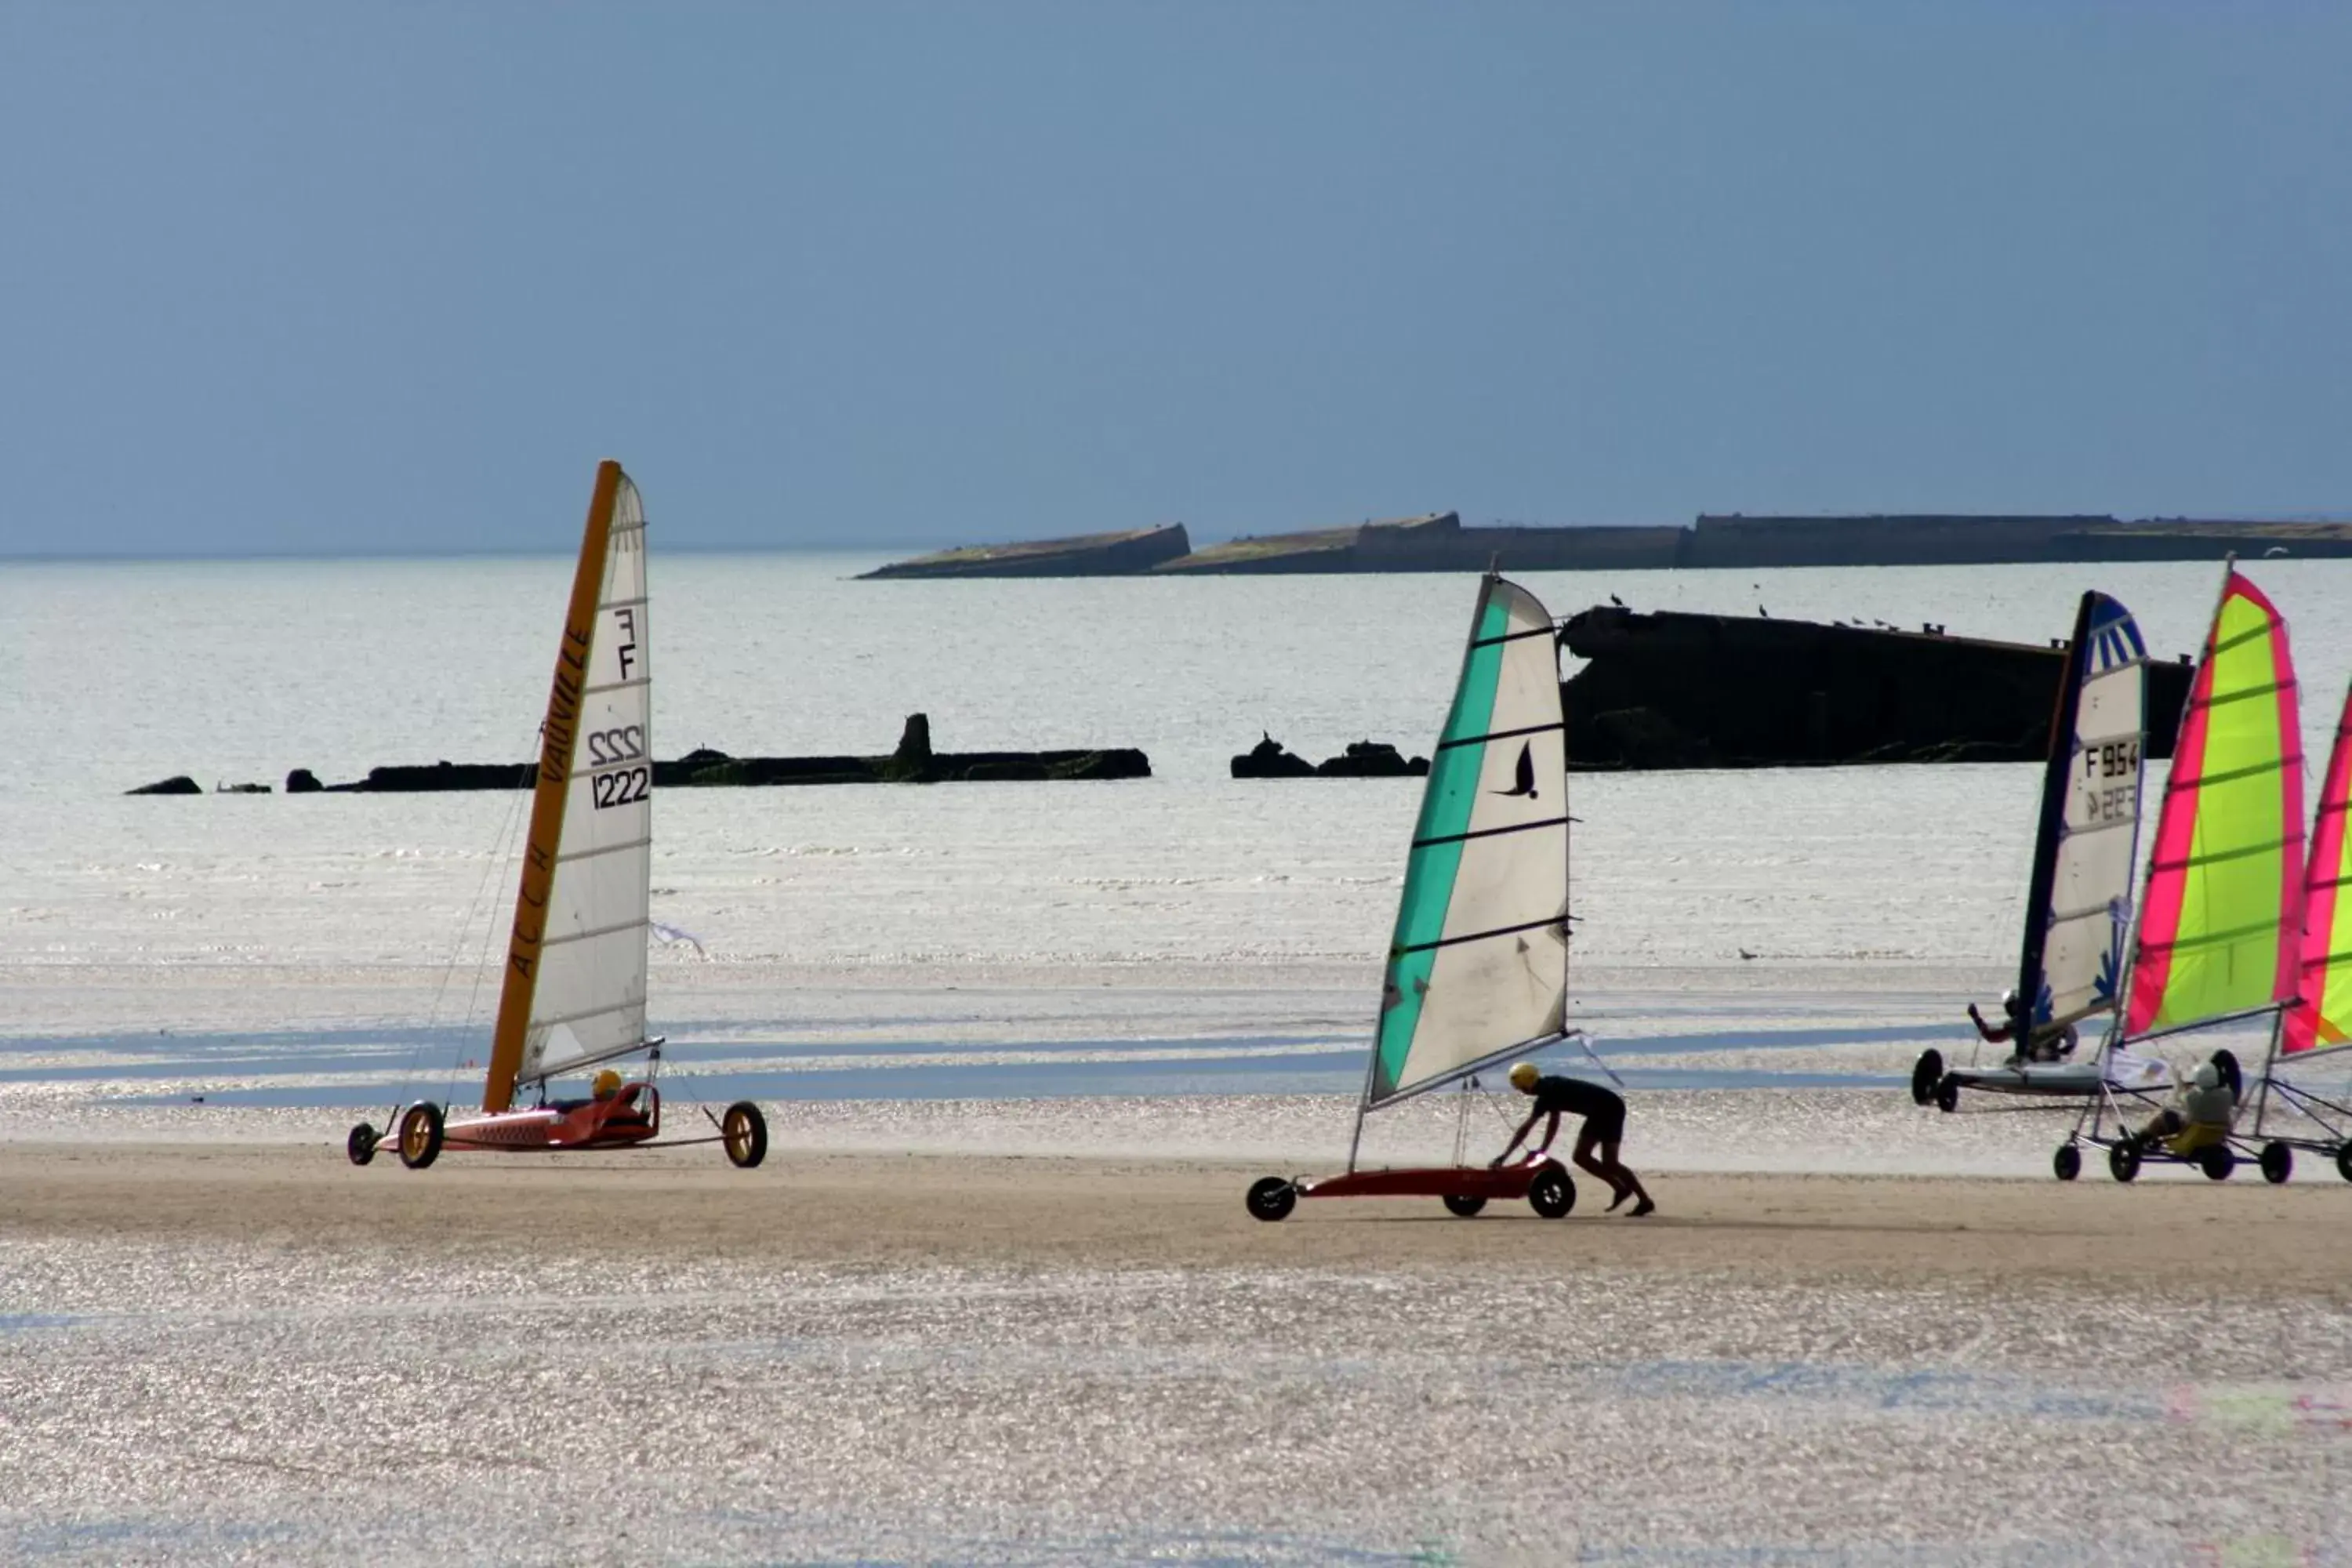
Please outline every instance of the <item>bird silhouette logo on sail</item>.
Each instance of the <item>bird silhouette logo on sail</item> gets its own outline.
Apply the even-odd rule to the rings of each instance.
[[[1524,742],[1516,765],[1514,784],[1510,788],[1491,792],[1503,796],[1521,796],[1530,799],[1538,798],[1538,791],[1536,784],[1530,742]]]

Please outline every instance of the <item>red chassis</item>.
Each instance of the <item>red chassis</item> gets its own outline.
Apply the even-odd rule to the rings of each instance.
[[[504,1152],[554,1152],[654,1146],[660,1131],[660,1094],[649,1080],[626,1082],[609,1098],[551,1101],[542,1106],[446,1120],[439,1106],[425,1100],[409,1105],[397,1121],[395,1147],[404,1164],[414,1170],[430,1166],[446,1149]],[[707,1142],[721,1142],[730,1162],[743,1169],[758,1165],[765,1156],[767,1139],[764,1117],[751,1101],[738,1101],[713,1121],[717,1131],[713,1136],[670,1140],[662,1147]],[[351,1130],[346,1150],[353,1164],[370,1163],[383,1138],[365,1121]]]
[[[1576,1189],[1565,1168],[1547,1153],[1530,1153],[1516,1163],[1499,1167],[1461,1166],[1370,1170],[1321,1178],[1265,1177],[1252,1186],[1245,1203],[1252,1216],[1269,1223],[1286,1217],[1299,1197],[1438,1196],[1449,1211],[1463,1218],[1475,1215],[1491,1200],[1526,1198],[1538,1215],[1547,1218],[1564,1217],[1574,1207]]]

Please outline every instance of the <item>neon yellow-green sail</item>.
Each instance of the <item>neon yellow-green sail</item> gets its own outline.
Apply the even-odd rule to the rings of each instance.
[[[2125,1028],[2132,1037],[2262,1008],[2294,994],[2303,900],[2302,759],[2294,674],[2284,623],[2261,591],[2231,571],[2223,590],[2177,741],[2148,874]]]

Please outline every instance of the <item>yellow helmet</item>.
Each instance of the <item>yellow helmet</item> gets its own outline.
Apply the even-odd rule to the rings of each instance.
[[[1513,1087],[1523,1092],[1533,1092],[1539,1079],[1540,1075],[1538,1068],[1532,1061],[1522,1061],[1514,1065],[1507,1075]]]
[[[618,1093],[624,1084],[622,1075],[613,1068],[607,1068],[598,1072],[593,1081],[593,1095],[595,1100],[604,1100],[611,1099]]]

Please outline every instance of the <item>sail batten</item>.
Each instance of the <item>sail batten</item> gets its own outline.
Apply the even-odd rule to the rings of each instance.
[[[1465,842],[1474,839],[1564,826],[1568,824],[1569,818],[1562,816],[1527,823],[1465,831],[1462,833],[1414,839],[1412,847],[1417,848],[1440,844]]]
[[[1542,605],[1519,586],[1492,574],[1483,581],[1452,705],[1435,747],[1412,838],[1389,954],[1364,1103],[1367,1110],[1457,1078],[1529,1042],[1558,1037],[1565,1006],[1568,851],[1565,732],[1551,618]]]
[[[2292,999],[2303,979],[2295,942],[2305,913],[2302,765],[2294,672],[2285,623],[2264,595],[2232,568],[2227,574],[2186,707],[2151,855],[2125,1022],[2126,1037],[2138,1037],[2258,1012]]]

